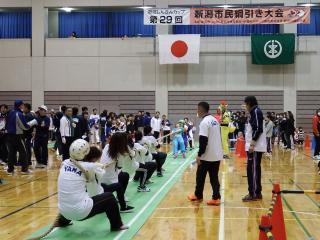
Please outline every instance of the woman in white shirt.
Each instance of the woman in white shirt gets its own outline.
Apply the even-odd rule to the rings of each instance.
[[[135,159],[135,151],[129,149],[127,135],[126,133],[118,132],[113,134],[108,145],[104,148],[101,163],[109,165],[109,166],[106,170],[106,172],[102,178],[102,183],[108,184],[118,182],[118,175],[122,172],[129,173],[127,174],[132,175],[135,171],[140,170],[139,163]],[[138,192],[149,192],[150,190],[144,184],[145,180],[138,188]],[[126,187],[123,188],[126,189]]]
[[[105,212],[110,223],[111,231],[117,231],[129,228],[122,223],[118,205],[116,200],[112,193],[107,192],[103,193],[97,188],[97,192],[102,193],[91,197],[86,189],[90,183],[95,182],[95,174],[99,165],[91,162],[86,162],[86,157],[91,149],[89,145],[85,140],[79,139],[70,144],[70,159],[65,160],[62,164],[58,180],[58,202],[59,214],[53,226],[44,234],[34,239],[39,239],[44,237],[50,233],[55,227],[64,227],[70,225],[71,220],[82,221],[101,213]]]

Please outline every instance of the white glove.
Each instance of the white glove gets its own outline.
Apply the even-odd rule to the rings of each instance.
[[[62,137],[62,143],[65,144],[66,144],[66,138],[64,137]]]
[[[38,123],[36,119],[32,119],[34,120],[29,121],[27,124],[31,127],[38,125]]]
[[[135,157],[136,153],[134,150],[129,150],[129,153],[130,157],[133,157],[131,158]]]
[[[88,137],[85,135],[84,135],[80,138],[85,139]]]

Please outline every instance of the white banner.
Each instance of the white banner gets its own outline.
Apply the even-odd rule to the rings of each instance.
[[[189,25],[190,23],[190,9],[188,8],[150,8],[144,10],[144,24],[147,25]]]
[[[199,64],[200,42],[200,34],[177,34],[175,35],[159,35],[159,64],[188,64],[192,63],[195,64]]]

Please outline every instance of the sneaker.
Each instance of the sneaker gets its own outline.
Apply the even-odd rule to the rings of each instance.
[[[14,171],[10,172],[6,170],[8,176],[13,176],[14,175]]]
[[[312,157],[314,160],[318,160],[318,157],[320,156],[316,155]]]
[[[178,158],[178,154],[175,154],[174,157],[174,159],[177,159]]]
[[[262,194],[257,194],[255,197],[256,200],[262,200],[263,199]]]
[[[212,199],[213,200],[208,200],[207,203],[207,205],[218,206],[221,204],[221,200],[219,199],[216,200]]]
[[[120,211],[122,213],[129,213],[135,211],[133,209],[135,208],[131,206],[126,206],[125,208],[121,208]]]
[[[146,180],[145,184],[150,184],[154,183],[154,182],[150,180]]]
[[[184,159],[186,158],[186,154],[184,152],[182,155]]]
[[[203,200],[203,198],[199,199],[201,198],[198,198],[195,194],[191,194],[188,196],[188,200],[194,202],[202,202]]]
[[[35,168],[45,168],[46,166],[47,165],[39,164],[37,163],[35,166]]]
[[[157,175],[157,177],[163,177],[163,174],[160,172],[158,172]]]
[[[116,229],[114,228],[111,229],[111,231],[120,231],[129,229],[129,227],[125,225],[120,226],[122,227]]]
[[[125,202],[130,202],[130,201],[125,195],[124,198]]]
[[[33,173],[31,170],[26,170],[28,171],[21,171],[21,174],[24,175],[29,175]]]
[[[0,161],[0,165],[6,165],[6,164],[1,158]]]
[[[245,202],[257,201],[259,199],[257,199],[253,196],[249,194],[242,198],[242,201]]]
[[[137,189],[138,192],[150,192],[151,190],[151,189],[145,186],[143,187],[139,186]]]

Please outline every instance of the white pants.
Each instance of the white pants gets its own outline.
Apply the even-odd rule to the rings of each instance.
[[[97,129],[94,127],[91,128],[90,143],[93,144],[100,143],[100,140],[99,129]]]

